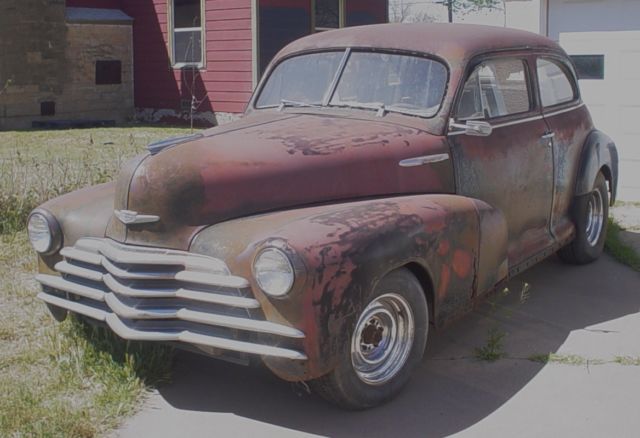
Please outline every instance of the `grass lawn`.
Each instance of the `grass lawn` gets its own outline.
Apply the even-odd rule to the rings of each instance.
[[[629,244],[621,236],[625,229],[620,226],[615,220],[609,218],[609,226],[605,246],[605,250],[620,262],[632,268],[637,271],[640,271],[640,254]]]
[[[121,128],[44,131],[0,132],[0,316],[0,436],[44,436],[89,437],[102,434],[115,427],[124,416],[133,412],[149,386],[168,379],[171,363],[171,350],[162,346],[127,343],[106,332],[69,319],[62,324],[55,322],[42,302],[35,297],[39,288],[35,280],[36,258],[24,230],[25,217],[31,209],[48,198],[88,185],[111,180],[126,159],[144,151],[144,147],[151,141],[189,133],[187,129],[167,128],[131,127]]]

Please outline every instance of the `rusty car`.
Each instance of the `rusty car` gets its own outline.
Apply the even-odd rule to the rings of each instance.
[[[377,406],[398,394],[423,356],[429,331],[440,329],[515,275],[555,253],[568,263],[583,264],[596,260],[603,250],[609,208],[616,198],[618,159],[614,141],[596,128],[582,99],[572,61],[558,44],[544,37],[523,31],[471,25],[427,24],[385,24],[341,29],[309,36],[286,45],[269,65],[241,119],[196,134],[155,143],[124,166],[115,181],[79,190],[46,202],[29,215],[28,232],[39,259],[40,297],[59,320],[70,312],[107,327],[124,339],[165,343],[241,363],[260,362],[285,381],[304,382],[328,400],[349,409]]]

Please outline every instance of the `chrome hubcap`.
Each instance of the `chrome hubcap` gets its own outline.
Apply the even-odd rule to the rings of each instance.
[[[587,216],[586,235],[587,241],[591,246],[595,246],[598,242],[603,228],[604,220],[604,209],[602,196],[599,190],[594,190],[590,195],[587,206]]]
[[[413,314],[409,304],[401,295],[390,293],[381,296],[372,301],[363,311],[357,323],[352,337],[351,348],[351,358],[354,369],[359,378],[364,382],[371,385],[383,384],[392,378],[401,370],[409,356],[413,343],[415,327]]]

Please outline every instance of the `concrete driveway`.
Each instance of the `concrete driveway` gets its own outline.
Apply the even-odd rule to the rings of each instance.
[[[116,434],[123,437],[286,436],[316,435],[338,437],[366,436],[439,437],[455,434],[465,437],[538,437],[542,436],[587,437],[640,437],[640,364],[618,364],[615,357],[624,356],[640,361],[640,275],[605,256],[595,264],[584,267],[565,266],[554,257],[516,278],[509,286],[510,293],[495,298],[496,304],[488,303],[441,333],[432,332],[426,355],[404,392],[397,399],[382,407],[364,412],[344,412],[305,392],[303,388],[280,381],[261,368],[246,368],[185,353],[178,354],[172,383],[151,396],[143,410],[128,421]],[[509,357],[492,363],[476,360],[474,349],[486,344],[488,333],[493,329],[505,334],[504,351]],[[547,364],[530,360],[531,355],[551,353],[560,355]],[[530,285],[528,293],[521,295],[524,281]]]

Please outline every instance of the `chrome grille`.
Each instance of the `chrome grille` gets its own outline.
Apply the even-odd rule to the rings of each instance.
[[[151,341],[182,342],[238,352],[304,360],[307,356],[294,349],[281,347],[280,340],[304,338],[304,334],[295,328],[263,320],[260,303],[252,296],[248,281],[244,278],[232,275],[223,260],[181,251],[123,245],[109,239],[84,238],[77,241],[73,247],[65,247],[60,251],[64,259],[54,266],[61,276],[40,274],[36,278],[44,288],[38,296],[45,302],[106,323],[116,334],[126,339]],[[263,334],[276,339],[273,345],[256,341]]]

